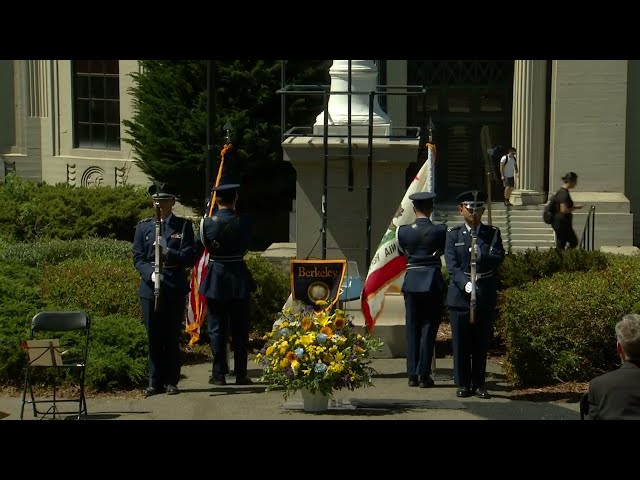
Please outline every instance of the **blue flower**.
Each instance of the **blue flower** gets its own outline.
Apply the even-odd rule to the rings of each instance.
[[[319,344],[323,344],[325,343],[327,339],[327,335],[323,333],[319,333],[316,337],[316,339]]]
[[[304,349],[300,347],[296,349],[295,348],[294,352],[297,358],[302,358],[304,354]]]
[[[314,371],[318,373],[322,373],[326,371],[327,367],[324,363],[320,362],[319,362],[315,365],[314,370]]]
[[[290,331],[287,327],[284,328],[280,330],[280,335],[281,337],[285,337],[289,335]]]

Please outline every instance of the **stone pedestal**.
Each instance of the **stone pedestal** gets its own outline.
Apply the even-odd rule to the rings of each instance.
[[[312,136],[286,138],[282,144],[284,159],[291,162],[297,172],[295,218],[296,258],[322,259],[324,251],[322,240],[325,233],[327,259],[342,258],[356,262],[363,282],[369,269],[369,263],[395,214],[407,189],[407,171],[410,164],[417,162],[418,138],[391,138],[391,120],[381,108],[375,94],[370,116],[370,94],[377,89],[377,69],[372,60],[351,60],[351,88],[349,88],[349,60],[335,60],[330,70],[331,89],[326,116],[327,127],[325,132],[325,111],[317,116]],[[385,342],[386,356],[403,356],[406,350],[404,333],[405,317],[403,297],[395,294],[386,299],[384,311],[375,329]],[[349,313],[364,324],[359,299],[347,302]],[[369,120],[372,120],[373,137],[369,144]],[[349,189],[349,163],[353,170],[352,185]],[[369,161],[371,161],[371,191],[369,192]],[[371,202],[369,226],[367,220],[369,198]],[[326,215],[326,231],[322,231],[325,211]],[[370,237],[369,257],[367,262],[367,242]],[[326,132],[328,141],[325,151],[324,136]],[[326,164],[326,190],[324,185]]]

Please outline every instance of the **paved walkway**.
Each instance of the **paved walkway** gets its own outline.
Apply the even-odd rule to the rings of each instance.
[[[302,411],[300,394],[291,397],[285,402],[281,391],[265,392],[265,385],[234,386],[234,377],[229,377],[227,386],[208,385],[211,364],[189,365],[182,368],[184,378],[180,382],[181,393],[175,396],[159,395],[145,399],[140,396],[136,398],[101,397],[87,399],[89,419],[100,420],[306,420],[340,419],[361,420],[371,419],[385,420],[580,420],[578,403],[554,402],[536,402],[513,399],[499,365],[489,363],[486,386],[494,398],[485,400],[474,397],[462,399],[456,397],[452,377],[452,362],[451,358],[437,359],[436,386],[428,389],[408,387],[405,371],[405,358],[376,359],[373,365],[378,372],[373,386],[352,391],[337,391],[328,411],[323,413],[307,413]],[[20,397],[0,397],[0,418],[7,420],[19,420]],[[24,420],[38,420],[26,405]],[[249,363],[256,368],[248,372],[255,381],[261,372],[256,365]],[[62,404],[67,407],[73,404]]]

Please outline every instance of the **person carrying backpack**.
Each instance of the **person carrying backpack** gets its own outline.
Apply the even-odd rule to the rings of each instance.
[[[510,202],[510,196],[515,184],[515,177],[518,173],[518,168],[516,160],[516,147],[510,147],[507,155],[503,156],[500,161],[500,173],[504,188],[504,206],[513,206]]]
[[[570,172],[561,178],[564,182],[551,201],[555,203],[555,213],[553,219],[552,226],[555,232],[556,246],[557,250],[564,250],[568,245],[568,248],[576,248],[578,244],[578,240],[572,225],[572,212],[583,207],[583,205],[575,205],[568,190],[576,187],[578,177],[575,172]]]

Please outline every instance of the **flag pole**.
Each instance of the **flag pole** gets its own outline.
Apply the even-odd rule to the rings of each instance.
[[[215,113],[215,102],[214,69],[213,60],[207,60],[207,91],[206,114],[207,121],[206,126],[206,137],[207,151],[205,171],[205,199],[209,197],[210,191],[211,169],[214,159],[214,155],[212,135]]]

